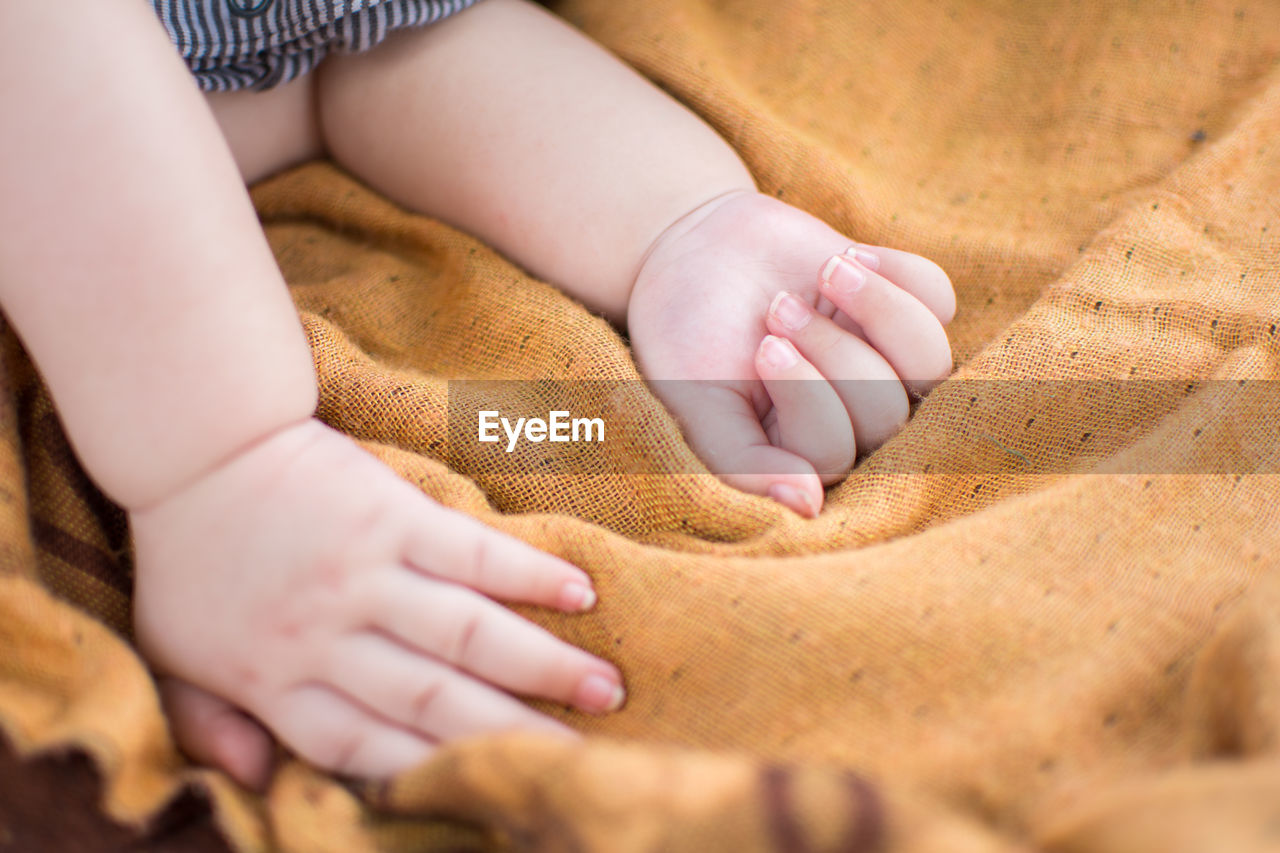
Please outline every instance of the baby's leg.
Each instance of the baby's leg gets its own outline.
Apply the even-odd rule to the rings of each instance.
[[[286,168],[319,157],[324,153],[315,106],[315,75],[307,75],[264,92],[242,91],[209,94],[205,97],[231,150],[245,183],[250,184]]]

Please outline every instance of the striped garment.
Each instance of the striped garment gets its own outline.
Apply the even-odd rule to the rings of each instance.
[[[158,17],[204,91],[226,91],[249,88],[263,90],[310,72],[330,50],[357,52],[373,47],[395,29],[432,23],[471,5],[477,0],[150,0]]]

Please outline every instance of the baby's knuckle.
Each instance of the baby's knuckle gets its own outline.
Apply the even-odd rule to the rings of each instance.
[[[486,530],[476,537],[469,559],[468,569],[471,584],[479,588],[484,588],[490,580],[493,570],[493,545]]]
[[[357,775],[359,770],[359,759],[367,739],[366,735],[358,730],[348,732],[331,732],[325,737],[319,738],[317,742],[302,750],[304,757],[326,770],[345,775]]]
[[[429,722],[447,687],[447,682],[441,677],[435,676],[414,690],[409,699],[407,713],[407,719],[410,723],[419,727],[425,727]]]
[[[472,605],[457,615],[447,628],[442,655],[450,664],[463,665],[471,659],[476,638],[482,626],[483,614],[478,607]]]

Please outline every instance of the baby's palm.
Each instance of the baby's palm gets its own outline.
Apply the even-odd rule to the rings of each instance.
[[[770,495],[805,514],[814,514],[821,505],[822,487],[845,476],[858,452],[870,450],[894,433],[907,417],[909,392],[921,393],[951,371],[951,354],[942,326],[954,314],[954,295],[948,278],[931,262],[906,252],[868,247],[849,255],[851,241],[815,218],[766,196],[743,192],[713,202],[676,225],[660,239],[646,259],[630,300],[628,325],[637,361],[656,391],[681,422],[690,445],[712,471],[742,490]],[[788,306],[801,323],[785,324]],[[839,285],[862,280],[851,294]]]

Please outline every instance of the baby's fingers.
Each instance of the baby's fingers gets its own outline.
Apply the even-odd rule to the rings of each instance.
[[[859,337],[841,328],[832,320],[814,310],[796,295],[784,291],[778,294],[770,308],[767,320],[769,331],[790,340],[800,352],[829,382],[843,402],[853,427],[858,452],[866,453],[881,444],[901,428],[909,413],[909,402],[901,383],[892,368],[878,352]]]
[[[846,255],[833,256],[821,270],[821,293],[858,325],[868,341],[889,363],[896,374],[909,389],[922,394],[952,371],[952,357],[948,340],[939,320],[920,300]]]
[[[520,730],[572,736],[572,730],[535,711],[509,695],[472,679],[437,661],[419,655],[381,636],[366,632],[344,639],[331,657],[329,679],[334,686],[395,721],[430,738],[443,741],[465,736],[514,730]]]
[[[824,484],[836,482],[843,478],[852,466],[856,451],[853,429],[843,402],[820,372],[785,339],[770,335],[765,337],[756,353],[756,368],[773,403],[776,416],[778,446],[808,460],[813,466]]]
[[[485,526],[473,518],[422,498],[410,519],[404,558],[412,566],[437,577],[459,583],[498,599],[536,604],[568,611],[586,611],[596,603],[596,596],[589,577],[579,569],[562,560]]]
[[[929,309],[944,326],[953,319],[956,308],[956,300],[953,286],[948,276],[937,264],[919,255],[900,250],[859,244],[850,248],[845,254],[851,256],[895,285],[913,296]]]
[[[414,766],[429,757],[436,748],[432,740],[413,733],[378,717],[358,705],[354,701],[318,684],[307,684],[287,692],[273,708],[273,726],[283,741],[302,757],[323,769],[345,775],[373,779],[383,779]]]
[[[463,587],[408,572],[395,572],[380,576],[370,615],[373,627],[383,631],[439,661],[509,691],[546,698],[593,712],[614,711],[621,705],[624,697],[620,675],[614,667],[568,644],[502,606]]]

